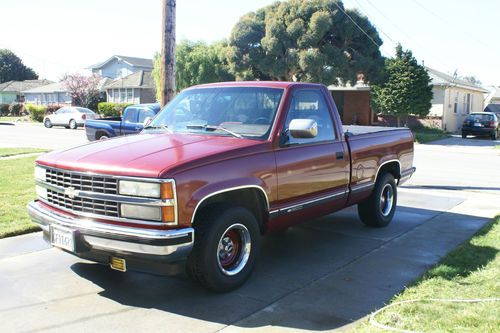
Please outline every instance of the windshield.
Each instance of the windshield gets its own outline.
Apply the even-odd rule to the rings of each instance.
[[[79,107],[76,107],[76,108],[79,112],[84,113],[90,114],[95,113],[91,110],[86,108]]]
[[[493,116],[488,114],[470,114],[472,115],[468,116],[468,120],[487,121],[491,121],[493,120]]]
[[[191,133],[211,135],[220,135],[261,139],[266,139],[270,132],[284,89],[253,87],[218,87],[214,88],[197,88],[184,91],[175,97],[158,115],[145,130],[159,130],[167,128],[171,133]]]

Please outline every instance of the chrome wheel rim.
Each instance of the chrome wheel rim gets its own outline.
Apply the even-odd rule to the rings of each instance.
[[[384,217],[388,216],[391,212],[394,202],[394,193],[391,184],[387,184],[383,187],[382,192],[380,198],[380,206],[381,212]]]
[[[218,244],[216,256],[218,265],[222,273],[229,276],[235,275],[242,271],[249,259],[251,248],[251,239],[249,231],[244,225],[238,223],[232,225],[225,230],[220,239]]]

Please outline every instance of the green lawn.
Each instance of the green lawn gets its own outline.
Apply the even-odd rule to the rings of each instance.
[[[0,160],[0,238],[26,233],[39,230],[30,220],[27,213],[26,206],[29,201],[35,198],[34,181],[34,166],[35,156],[31,156],[8,160]]]
[[[22,154],[37,153],[45,152],[49,151],[45,149],[33,148],[0,148],[0,157],[4,157]]]
[[[427,127],[422,127],[424,128],[413,128],[411,129],[414,134],[415,138],[415,141],[419,143],[425,143],[445,138],[450,137],[447,133],[440,129]]]
[[[436,298],[455,299],[500,298],[500,214],[490,223],[479,231],[473,238],[450,253],[433,268],[414,284],[392,300],[392,303],[413,299],[423,299]],[[379,313],[375,318],[379,323],[400,329],[423,332],[500,332],[500,302],[464,303],[427,302],[421,302],[397,305]],[[353,331],[359,332],[388,332],[376,328],[365,321]]]
[[[1,117],[0,118],[0,123],[1,121],[6,122],[19,122],[17,121],[26,122],[32,122],[32,121],[29,116],[3,116]]]

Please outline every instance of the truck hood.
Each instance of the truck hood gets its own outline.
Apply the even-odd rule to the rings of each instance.
[[[37,159],[37,163],[52,167],[77,171],[88,171],[96,173],[131,176],[156,178],[176,167],[226,152],[261,144],[261,141],[222,136],[182,134],[141,134],[100,141],[64,150],[56,151],[41,156]]]

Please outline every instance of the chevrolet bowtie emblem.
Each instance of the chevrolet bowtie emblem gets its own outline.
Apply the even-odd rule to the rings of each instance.
[[[64,189],[64,194],[68,196],[68,197],[72,199],[76,196],[78,196],[79,192],[78,190],[77,190],[73,187],[69,187]]]

